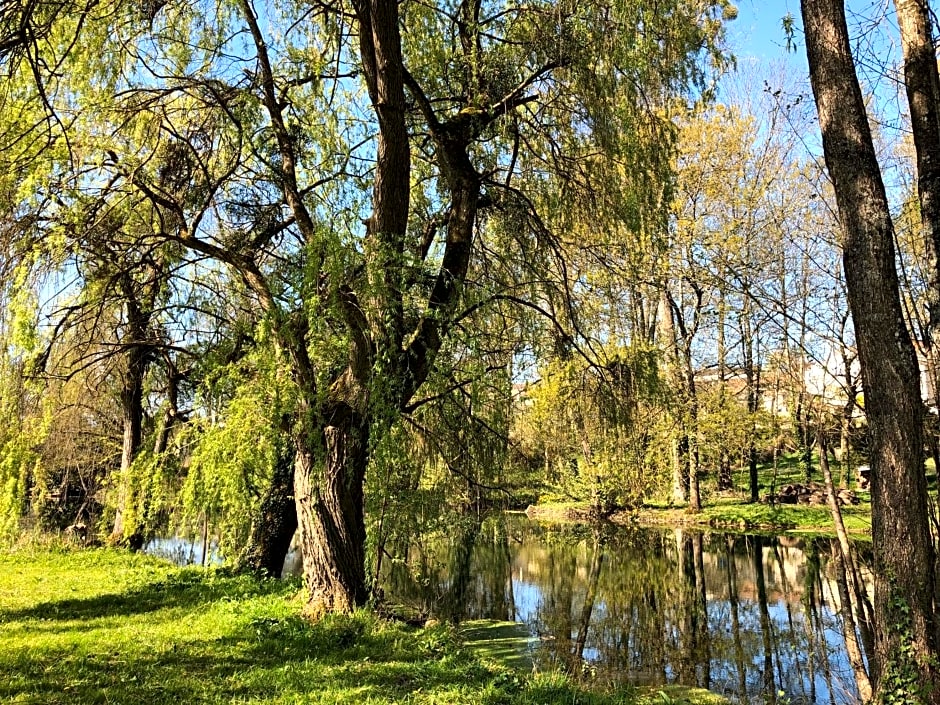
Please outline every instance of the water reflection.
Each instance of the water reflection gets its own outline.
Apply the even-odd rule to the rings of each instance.
[[[636,528],[544,528],[516,516],[510,520],[469,521],[448,537],[415,542],[386,568],[386,595],[437,617],[454,620],[485,618],[523,622],[539,640],[535,661],[542,667],[558,666],[611,683],[678,683],[706,687],[740,702],[849,703],[858,702],[857,674],[864,667],[865,634],[853,641],[857,659],[849,659],[840,608],[849,598],[839,560],[830,560],[834,548],[831,542]]]
[[[219,547],[216,541],[210,540],[207,546],[200,540],[195,540],[179,537],[160,537],[149,540],[143,547],[144,553],[166,559],[179,566],[198,565],[221,565],[225,560],[219,552]]]

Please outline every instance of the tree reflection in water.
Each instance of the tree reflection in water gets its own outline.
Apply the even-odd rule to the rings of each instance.
[[[523,622],[539,640],[535,660],[540,668],[559,667],[609,683],[684,684],[706,687],[739,702],[778,702],[803,703],[857,703],[856,676],[864,677],[864,638],[850,639],[852,659],[847,652],[841,608],[849,594],[845,584],[845,567],[830,557],[839,554],[831,541],[734,535],[711,532],[610,527],[542,527],[520,516],[469,520],[446,536],[427,537],[414,543],[391,563],[384,577],[386,596],[444,620],[495,619]],[[867,586],[867,573],[853,548],[852,567]]]

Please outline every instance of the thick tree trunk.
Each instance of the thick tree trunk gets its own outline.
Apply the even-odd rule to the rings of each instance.
[[[917,162],[918,190],[922,223],[924,230],[924,249],[926,260],[927,287],[926,291],[928,319],[923,334],[923,345],[927,360],[927,368],[934,404],[940,396],[940,372],[937,365],[938,330],[940,330],[940,76],[934,44],[931,10],[927,0],[895,0],[895,4],[903,49],[905,85],[911,116],[911,124]],[[940,446],[937,424],[930,418],[928,437],[936,468],[940,471]]]
[[[875,561],[875,650],[872,667],[876,701],[904,691],[927,702],[940,703],[937,638],[934,608],[935,578],[935,554],[928,527],[926,483],[923,468],[923,430],[918,367],[912,343],[906,329],[900,302],[895,261],[893,225],[850,50],[844,7],[838,0],[803,0],[802,7],[811,77],[821,125],[826,163],[833,183],[844,231],[844,265],[850,305],[854,319],[871,438],[872,494],[872,532]]]
[[[294,473],[294,491],[300,536],[306,597],[304,613],[314,619],[331,612],[348,613],[365,604],[367,597],[365,574],[365,533],[363,495],[363,485],[368,456],[368,423],[356,414],[348,413],[339,418],[323,424],[320,430],[321,438],[315,440],[323,450],[315,449],[313,433],[296,437],[296,455]]]
[[[663,373],[668,378],[674,378],[678,375],[679,361],[678,343],[673,311],[667,292],[664,288],[661,293],[657,313],[656,335],[663,354]],[[688,476],[686,459],[688,446],[687,437],[681,434],[681,428],[678,435],[672,441],[673,446],[671,455],[672,473],[672,502],[676,504],[685,504],[688,494]]]
[[[245,571],[276,577],[280,577],[287,554],[298,524],[294,494],[294,471],[295,457],[288,447],[279,453],[269,487],[266,491],[257,515],[254,519],[248,544],[240,562],[240,567]]]

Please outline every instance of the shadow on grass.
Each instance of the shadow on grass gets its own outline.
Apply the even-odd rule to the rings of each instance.
[[[218,640],[190,641],[156,651],[105,643],[97,644],[95,652],[80,654],[63,645],[52,650],[0,654],[0,701],[39,703],[145,703],[314,702],[359,702],[371,698],[384,703],[406,700],[415,692],[466,692],[457,702],[490,703],[495,696],[490,685],[497,674],[457,651],[441,652],[423,641],[419,634],[396,626],[384,627],[361,617],[338,618],[311,625],[298,618],[258,619]],[[504,699],[508,693],[501,689],[499,699]]]
[[[181,622],[172,638],[152,636],[145,621],[130,639],[116,631],[111,639],[104,622],[114,618],[154,613],[154,623],[165,623],[165,617],[155,613],[180,607],[196,613],[223,600],[246,601],[253,597],[291,591],[280,581],[258,581],[247,576],[211,576],[195,571],[183,571],[165,579],[119,593],[79,599],[52,600],[29,608],[0,613],[0,645],[4,622],[23,621],[16,628],[42,627],[42,638],[17,649],[0,649],[0,700],[24,703],[144,703],[148,705],[247,702],[395,702],[407,700],[417,691],[449,694],[442,702],[504,702],[514,681],[493,687],[501,671],[485,667],[461,649],[448,629],[419,632],[404,625],[384,623],[368,612],[346,617],[328,617],[313,625],[297,616],[252,618],[244,612],[222,627],[220,638],[203,637]],[[77,632],[65,621],[79,621],[97,631],[94,640]]]
[[[206,574],[193,570],[184,570],[163,580],[155,581],[122,593],[103,594],[87,598],[70,598],[47,601],[24,609],[0,610],[0,623],[23,620],[89,620],[105,617],[116,617],[138,615],[165,609],[194,606],[215,601],[234,594],[245,597],[283,592],[286,586],[283,582],[275,580],[260,581],[248,576],[218,575],[207,578]]]

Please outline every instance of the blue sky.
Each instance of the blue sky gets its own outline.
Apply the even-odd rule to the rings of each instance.
[[[800,44],[796,51],[787,55],[785,35],[781,23],[783,17],[790,13],[800,25],[800,4],[798,0],[740,0],[737,4],[739,13],[737,19],[728,25],[728,36],[737,56],[749,56],[763,60],[798,60],[805,67],[804,47]]]
[[[805,47],[802,36],[802,23],[799,0],[737,0],[738,18],[727,26],[728,38],[737,56],[742,58],[749,57],[769,62],[784,61],[795,70],[806,73]],[[865,59],[866,55],[889,59],[896,56],[897,45],[893,3],[888,0],[847,0],[846,7],[849,30],[856,58],[868,63],[872,58]],[[788,14],[792,15],[795,25],[795,51],[787,53],[782,20]]]
[[[738,18],[727,25],[728,42],[742,70],[750,63],[756,65],[756,75],[773,83],[775,88],[783,87],[786,93],[800,92],[811,98],[799,0],[737,0]],[[901,61],[898,34],[894,16],[894,4],[889,0],[846,0],[847,21],[857,72],[864,94],[875,96],[875,103],[869,106],[873,119],[890,133],[905,129],[901,115],[907,108],[900,75]],[[794,20],[794,50],[788,52],[781,20],[790,13]]]

